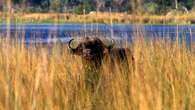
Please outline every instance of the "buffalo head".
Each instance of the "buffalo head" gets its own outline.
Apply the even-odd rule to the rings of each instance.
[[[78,55],[82,57],[83,59],[93,61],[97,60],[101,61],[104,55],[104,53],[106,50],[110,50],[114,45],[113,40],[109,45],[105,45],[99,38],[96,38],[98,37],[92,38],[87,37],[85,38],[80,42],[78,44],[76,47],[72,47],[72,43],[74,40],[75,39],[70,40],[68,45],[70,50],[71,50],[72,54]]]
[[[113,41],[108,45],[102,42],[104,41],[96,37],[92,38],[86,37],[87,38],[83,38],[82,41],[78,42],[77,41],[73,39],[69,41],[68,46],[72,54],[76,55],[81,56],[82,61],[85,73],[85,75],[86,87],[93,91],[95,91],[96,85],[98,84],[100,76],[100,74],[98,74],[100,70],[101,65],[106,53],[107,50],[107,53],[110,49],[111,50],[114,45]],[[79,44],[74,47],[72,45],[74,41],[78,43]]]

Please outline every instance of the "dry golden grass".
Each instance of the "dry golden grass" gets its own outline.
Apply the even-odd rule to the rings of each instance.
[[[158,24],[190,24],[195,22],[195,14],[193,13],[179,15],[130,15],[126,13],[112,13],[112,14],[104,12],[92,12],[90,13],[85,15],[81,15],[66,13],[12,13],[13,17],[11,18],[19,23],[62,23],[67,22],[72,23],[76,22],[77,23],[108,23],[108,25],[111,21],[111,18],[113,23],[135,23]],[[3,17],[2,15],[2,18],[6,17],[5,13]]]
[[[81,60],[79,57],[71,55],[67,50],[66,46],[61,47],[57,44],[51,49],[49,50],[43,47],[35,48],[36,47],[25,48],[25,46],[20,44],[15,45],[13,44],[6,45],[5,41],[1,39],[0,44],[0,110],[16,109],[21,110],[41,110],[45,109],[58,110],[64,109],[65,110],[73,109],[80,110],[88,110],[92,109],[103,110],[176,110],[193,110],[195,107],[195,53],[191,53],[183,47],[178,47],[177,45],[161,41],[157,41],[153,43],[147,42],[141,39],[136,40],[132,47],[135,58],[135,71],[130,73],[129,80],[125,78],[123,73],[119,70],[117,66],[111,69],[115,68],[114,73],[108,68],[108,63],[105,61],[100,74],[101,79],[97,85],[96,91],[94,92],[89,91],[85,86],[85,74],[83,71]]]

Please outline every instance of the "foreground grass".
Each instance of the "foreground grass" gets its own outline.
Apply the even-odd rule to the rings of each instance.
[[[176,24],[193,24],[195,23],[194,16],[195,18],[195,13],[192,12],[188,14],[168,15],[131,15],[124,13],[112,13],[100,12],[92,12],[92,13],[84,15],[80,15],[67,13],[11,13],[11,15],[10,14],[7,16],[11,16],[12,19],[12,22],[21,24],[28,23],[39,24],[39,23],[43,24],[44,23],[108,23],[106,24],[115,23],[121,23],[125,24],[129,23],[134,24]],[[7,15],[4,13],[0,13],[1,18],[0,19],[1,23],[6,20]]]
[[[27,48],[20,44],[6,45],[5,41],[1,39],[0,48],[0,109],[33,110],[49,109],[53,110],[54,109],[58,110],[63,109],[67,110],[71,109],[86,110],[94,109],[101,110],[160,110],[193,110],[195,106],[195,55],[189,52],[184,48],[178,48],[176,44],[171,45],[162,41],[158,41],[154,43],[148,43],[140,39],[132,45],[135,58],[135,71],[130,73],[129,82],[125,80],[124,76],[120,70],[116,68],[114,72],[109,69],[106,61],[101,72],[101,80],[98,86],[99,90],[92,93],[85,88],[84,74],[80,57],[70,55],[66,46],[55,45],[52,49],[49,50],[43,47],[36,48],[36,47]],[[130,94],[127,94],[126,90],[130,91]]]

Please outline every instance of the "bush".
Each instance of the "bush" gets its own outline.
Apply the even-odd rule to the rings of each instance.
[[[158,5],[156,3],[152,2],[146,4],[146,9],[148,13],[153,14],[157,13],[158,7]]]

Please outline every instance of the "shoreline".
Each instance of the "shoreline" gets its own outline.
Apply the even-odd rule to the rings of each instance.
[[[6,18],[9,16],[11,18],[11,22],[18,24],[50,24],[48,23],[55,24],[61,24],[65,23],[70,24],[68,23],[87,24],[95,23],[110,24],[142,24],[146,25],[150,24],[155,25],[160,25],[164,24],[168,25],[173,24],[184,25],[188,25],[195,24],[195,13],[192,13],[180,15],[168,15],[170,16],[162,15],[133,15],[125,13],[109,13],[103,12],[105,13],[96,12],[90,13],[85,15],[81,15],[66,13],[14,13],[10,15],[7,16],[6,13],[0,13],[1,18],[0,19],[0,24],[3,24],[3,21],[6,21]]]

